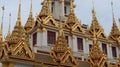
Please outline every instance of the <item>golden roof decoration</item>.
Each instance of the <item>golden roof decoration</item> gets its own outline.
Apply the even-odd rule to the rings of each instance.
[[[23,59],[34,60],[34,56],[35,56],[32,50],[30,49],[29,44],[28,42],[23,39],[23,40],[17,43],[17,45],[14,45],[16,46],[12,48],[11,51],[11,56],[15,56],[14,57]]]
[[[48,6],[48,1],[46,0],[44,0],[43,3],[42,9],[38,16],[39,18],[44,19],[48,16],[52,14]]]
[[[58,24],[55,20],[53,15],[48,6],[49,2],[49,1],[52,2],[52,0],[47,1],[49,0],[47,0],[44,0],[42,4],[42,8],[41,11],[37,17],[35,24],[35,28],[36,26],[41,28],[44,32],[46,28],[45,29],[46,25],[48,27],[58,27]],[[40,27],[40,26],[41,26],[42,27]]]
[[[104,30],[103,29],[98,22],[96,15],[96,13],[94,9],[94,5],[93,3],[92,16],[92,23],[89,30],[88,31],[88,35],[89,33],[92,37],[94,33],[93,32],[94,29],[97,34],[98,39],[99,38],[103,38],[106,39],[107,38],[105,34],[104,35]]]
[[[110,40],[117,41],[118,37],[120,37],[120,32],[117,26],[114,15],[113,8],[113,3],[111,3],[112,7],[112,12],[113,20],[113,24],[112,29],[110,33],[109,38]]]
[[[8,32],[5,40],[8,41],[11,35],[10,29],[11,19],[11,12],[9,15],[9,23]]]
[[[65,40],[64,32],[62,27],[62,23],[60,21],[60,27],[57,40],[55,44],[51,49],[51,50],[50,54],[52,58],[53,58],[55,62],[60,63],[66,63],[68,59],[69,61],[70,59],[69,63],[70,61],[73,65],[77,65],[77,62],[73,56],[73,54],[68,44],[66,38]]]
[[[93,44],[89,54],[88,57],[87,61],[94,67],[94,66],[97,67],[103,67],[107,60],[106,54],[105,56],[104,54],[101,50],[99,46],[100,44],[101,43],[97,41],[97,34],[95,30],[94,29],[93,36]]]
[[[12,44],[16,44],[21,40],[24,38],[26,39],[26,32],[24,28],[21,23],[21,15],[20,17],[21,13],[21,1],[19,5],[18,16],[17,21],[13,31],[9,39],[8,40],[9,43]]]
[[[29,16],[24,28],[25,28],[27,32],[31,30],[33,27],[35,23],[34,22],[33,14],[32,9],[32,0],[31,0],[30,11]]]
[[[0,27],[0,42],[4,41],[3,40],[3,27],[4,17],[4,13],[5,7],[3,5],[2,10],[2,19]]]
[[[74,11],[74,7],[75,7],[73,3],[73,0],[71,0],[70,5],[71,3],[70,10],[70,14],[68,16],[67,20],[65,24],[65,27],[71,30],[72,31],[76,31],[74,30],[79,29],[80,32],[84,33],[84,31],[79,21],[75,15]]]

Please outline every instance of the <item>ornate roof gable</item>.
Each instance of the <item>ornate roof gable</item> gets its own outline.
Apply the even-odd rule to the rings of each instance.
[[[103,29],[98,22],[94,8],[93,6],[92,15],[92,23],[89,30],[88,31],[88,32],[92,37],[94,33],[93,32],[94,30],[97,34],[97,37],[101,38],[105,38],[106,39],[107,38],[105,34],[104,35],[104,30]]]
[[[51,49],[51,50],[50,54],[52,58],[53,58],[55,62],[60,63],[70,63],[76,66],[77,64],[77,62],[73,56],[72,52],[68,44],[67,45],[67,41],[66,41],[62,27],[62,23],[60,23],[60,28],[57,40],[55,44]],[[69,62],[66,60],[71,60]]]
[[[74,13],[74,7],[73,0],[71,0],[71,3],[70,14],[69,14],[66,22],[65,25],[66,28],[71,30],[73,32],[79,32],[84,33],[84,31],[82,27],[80,22],[78,20]]]
[[[29,59],[34,59],[34,54],[30,48],[28,42],[27,43],[24,39],[23,41],[21,41],[13,48],[12,48],[11,52],[13,53],[10,55],[18,58]]]
[[[44,0],[42,4],[43,4],[42,9],[38,16],[37,17],[36,21],[40,24],[48,25],[52,26],[50,25],[52,25],[56,27],[58,27],[58,25],[56,21],[55,22],[54,17],[50,10],[48,6],[48,1],[46,0]],[[44,25],[42,25],[42,26],[43,26]]]
[[[21,1],[19,5],[18,16],[17,21],[13,31],[9,39],[7,41],[10,49],[9,53],[10,51],[10,57],[11,55],[19,58],[23,57],[24,58],[28,58],[33,59],[34,56],[30,48],[29,49],[29,44],[27,40],[27,35],[25,30],[21,23],[21,15],[20,17],[21,13],[20,15],[21,11],[20,13],[21,9]]]
[[[93,45],[88,56],[88,57],[87,61],[94,67],[94,66],[97,67],[97,66],[102,67],[104,66],[107,60],[107,59],[106,55],[104,55],[99,46],[100,44],[97,40],[97,34],[95,30],[93,33]]]
[[[119,43],[120,32],[117,26],[114,16],[113,7],[113,3],[112,6],[112,10],[113,20],[113,24],[112,29],[109,36],[109,39],[113,41],[118,41]]]

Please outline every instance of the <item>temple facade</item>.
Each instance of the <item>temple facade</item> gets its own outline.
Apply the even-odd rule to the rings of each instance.
[[[78,19],[74,12],[75,4],[74,5],[74,0],[44,0],[42,3],[42,8],[36,18],[36,20],[35,21],[33,17],[32,4],[32,0],[31,1],[29,15],[28,19],[25,24],[26,25],[22,26],[21,15],[21,1],[18,8],[18,15],[16,23],[14,27],[14,29],[11,34],[9,29],[8,28],[8,33],[5,39],[3,41],[2,31],[2,27],[1,25],[0,34],[0,55],[1,67],[120,67],[120,30],[117,26],[116,21],[114,17],[114,11],[113,7],[111,8],[112,12],[113,24],[110,34],[107,37],[102,27],[99,23],[99,21],[96,16],[96,12],[94,6],[94,1],[93,3],[93,7],[91,11],[92,15],[92,19],[90,27],[87,25],[82,24],[82,22],[78,20]],[[4,13],[4,7],[3,9],[3,15]]]

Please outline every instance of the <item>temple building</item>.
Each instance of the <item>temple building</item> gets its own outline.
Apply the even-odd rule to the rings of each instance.
[[[90,28],[86,25],[82,25],[82,22],[78,20],[78,19],[74,11],[75,6],[74,1],[75,0],[43,0],[42,4],[42,8],[36,18],[34,18],[32,8],[32,0],[31,1],[29,15],[25,25],[24,26],[22,25],[21,16],[21,1],[20,1],[18,9],[18,15],[16,21],[16,23],[12,32],[11,34],[10,31],[10,24],[11,22],[9,20],[9,27],[7,36],[3,40],[3,35],[2,31],[3,29],[2,25],[3,23],[3,19],[2,21],[0,29],[0,59],[1,67],[120,67],[120,30],[117,26],[114,14],[113,4],[111,4],[112,8],[111,7],[112,12],[113,24],[110,34],[107,37],[102,27],[99,23],[99,20],[97,19],[96,12],[94,6],[94,1],[93,3],[93,7],[91,11],[92,15],[92,19],[91,23]],[[2,20],[4,17],[4,9],[3,7],[3,11]]]

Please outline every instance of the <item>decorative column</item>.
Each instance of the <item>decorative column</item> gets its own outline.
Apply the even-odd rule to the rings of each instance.
[[[77,39],[75,35],[72,35],[70,39],[71,39],[71,44],[72,42],[71,46],[74,52],[78,52],[77,43]]]
[[[42,34],[41,38],[43,38],[41,40],[42,46],[48,46],[47,43],[47,32],[46,28],[43,28],[43,30],[41,36]]]
[[[37,47],[40,47],[41,45],[41,29],[39,27],[37,30]]]

